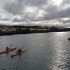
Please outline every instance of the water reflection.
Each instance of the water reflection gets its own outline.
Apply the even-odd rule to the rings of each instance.
[[[58,32],[60,33],[55,33],[54,37],[53,46],[54,44],[53,49],[54,47],[53,60],[51,67],[50,65],[51,69],[52,70],[66,70],[69,69],[65,66],[69,63],[67,63],[69,60],[67,54],[66,46],[67,48],[65,41],[66,43],[66,38],[64,37],[68,34],[64,32]]]

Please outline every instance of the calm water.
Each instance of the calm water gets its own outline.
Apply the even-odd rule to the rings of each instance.
[[[68,37],[70,37],[70,32],[59,32],[57,33],[49,33],[33,34],[28,34],[20,35],[4,36],[0,36],[0,51],[6,50],[5,49],[5,47],[10,45],[10,43],[12,44],[11,47],[24,48],[28,48],[28,50],[29,51],[25,52],[25,54],[20,57],[19,56],[12,58],[11,59],[10,55],[15,53],[17,51],[12,52],[7,55],[8,54],[0,55],[0,70],[70,70],[70,41],[67,40]]]

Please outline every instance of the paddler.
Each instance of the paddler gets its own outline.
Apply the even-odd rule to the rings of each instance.
[[[7,54],[9,49],[7,46],[6,49]]]
[[[20,53],[23,51],[19,48],[17,52],[17,53],[21,54]]]

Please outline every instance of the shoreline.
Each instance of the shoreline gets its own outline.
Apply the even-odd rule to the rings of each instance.
[[[43,33],[56,32],[63,32],[70,31],[70,28],[58,27],[54,26],[48,27],[50,26],[7,26],[3,25],[1,26],[0,27],[0,36],[9,35],[22,34],[28,34],[39,33]]]
[[[58,32],[69,32],[70,30],[44,30],[46,31],[40,30],[35,30],[31,31],[10,31],[4,32],[0,32],[0,36],[10,35],[23,34],[28,34],[41,33],[45,33]]]

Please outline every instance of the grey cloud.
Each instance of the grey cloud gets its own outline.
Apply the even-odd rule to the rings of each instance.
[[[47,6],[49,7],[45,10],[48,14],[49,15],[55,13],[53,12],[57,12],[57,6],[53,5],[49,5],[51,6]]]
[[[30,5],[33,6],[37,6],[38,7],[45,4],[46,2],[46,0],[16,0],[17,2],[18,3],[12,2],[11,3],[9,2],[4,5],[4,9],[8,12],[14,14],[22,14],[24,10],[25,7]],[[49,0],[47,0],[47,1],[48,1]]]
[[[17,15],[19,14],[25,16],[21,18],[23,19],[18,21],[20,21],[30,20],[34,21],[38,21],[41,20],[39,21],[44,20],[48,20],[61,18],[68,17],[70,17],[70,8],[66,8],[68,9],[58,11],[58,7],[54,5],[51,3],[51,5],[48,5],[48,1],[52,2],[50,1],[52,0],[15,0],[18,2],[14,3],[16,2],[9,2],[11,1],[7,2],[4,6],[4,9],[8,12],[12,14]],[[35,16],[31,17],[28,15],[23,13],[27,5],[28,6],[33,6],[31,7],[35,6],[34,7],[42,8],[40,7],[44,5],[47,5],[49,7],[45,9],[42,10],[45,10],[47,14],[44,15],[44,18],[38,17],[40,18],[36,19],[33,17]],[[61,5],[65,4],[69,4],[70,2],[70,0],[63,0],[63,4]],[[16,20],[17,22],[18,20],[19,19],[14,19],[14,22]],[[60,7],[61,7],[61,6],[60,5]],[[64,20],[64,22],[65,22],[65,21]]]
[[[21,18],[20,20],[16,18],[11,21],[13,22],[23,22],[23,20]]]
[[[68,21],[61,21],[64,23],[70,23],[70,20],[66,20]]]
[[[15,3],[15,2],[11,2],[10,1],[4,5],[4,8],[8,12],[15,15],[20,14],[20,15],[24,15],[25,17],[24,19],[32,19],[33,20],[34,17],[31,17],[29,15],[25,15],[23,12],[24,12],[24,10],[26,8],[26,6],[29,6],[30,5],[30,6],[34,6],[39,8],[41,8],[42,5],[45,5],[48,4],[48,2],[49,0],[16,0],[17,2]],[[49,13],[48,14],[51,17],[51,16],[54,16],[52,15],[54,12],[57,12],[57,6],[54,6],[54,5],[49,5],[47,9],[42,9]],[[42,20],[43,18],[40,18],[36,20]],[[51,3],[51,0],[50,0]],[[23,13],[23,14],[22,13]],[[45,15],[44,16],[45,16]],[[47,16],[47,15],[46,15]]]
[[[63,23],[70,23],[70,19],[68,20],[62,20],[61,18],[57,20]]]
[[[22,3],[22,6],[24,4],[28,5],[37,6],[43,5],[47,2],[49,1],[47,0],[18,0],[19,4]]]
[[[67,8],[67,9],[59,11],[55,10],[53,13],[49,13],[48,11],[48,15],[44,15],[46,16],[43,18],[47,20],[48,18],[48,20],[61,18],[68,17],[70,17],[70,8]]]
[[[70,0],[63,0],[63,4],[70,4]]]
[[[14,14],[20,14],[22,10],[21,6],[22,5],[17,3],[19,2],[15,3],[13,2],[11,3],[7,3],[4,5],[4,9],[8,12]]]

